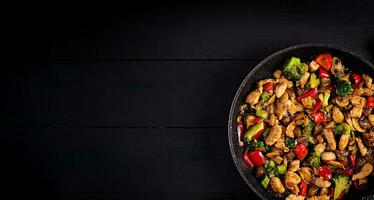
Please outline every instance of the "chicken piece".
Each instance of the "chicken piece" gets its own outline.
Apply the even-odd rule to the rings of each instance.
[[[285,93],[288,86],[287,84],[287,80],[285,79],[281,79],[279,83],[277,85],[276,83],[275,90],[275,94],[277,98],[279,98]]]
[[[349,112],[350,117],[356,118],[360,118],[362,114],[363,108],[364,107],[358,106],[354,106],[350,112],[350,114]]]
[[[339,124],[344,122],[344,116],[343,114],[337,106],[334,106],[333,109],[333,114],[332,116],[335,122]]]
[[[373,80],[369,75],[363,74],[362,77],[364,81],[367,88],[372,88],[372,82]]]
[[[289,167],[288,171],[295,172],[299,170],[300,166],[300,160],[295,160],[291,162]]]
[[[275,126],[278,122],[278,120],[274,114],[270,114],[269,123],[270,126]]]
[[[315,151],[321,153],[322,154],[323,153],[325,149],[325,145],[322,143],[318,144],[317,144],[314,149]]]
[[[312,170],[310,168],[306,167],[301,167],[303,168],[300,168],[298,172],[299,172],[300,177],[304,180],[308,182],[310,182],[310,181],[312,177]]]
[[[274,176],[276,177],[272,177],[270,183],[271,186],[274,192],[279,193],[284,193],[285,191],[285,189],[281,181],[278,177]]]
[[[307,198],[307,200],[328,200],[331,198],[327,195],[324,195],[320,196],[312,196],[311,198]]]
[[[292,188],[290,188],[290,191],[294,194],[299,194],[300,190],[298,185],[296,185]]]
[[[323,178],[321,177],[317,177],[316,179],[315,177],[314,184],[317,186],[323,188],[327,188],[331,186],[331,183]]]
[[[321,155],[321,159],[324,161],[329,161],[336,160],[336,156],[334,152],[323,152]]]
[[[252,107],[258,103],[261,93],[257,89],[253,91],[248,95],[246,97],[245,102],[251,105]]]
[[[296,82],[296,86],[298,87],[299,85],[301,88],[305,88],[304,87],[306,84],[310,76],[310,73],[308,72],[306,72],[301,78],[300,80]]]
[[[292,189],[296,186],[301,182],[301,178],[294,172],[292,172],[288,171],[287,173],[286,171],[285,178],[285,184],[288,189]]]
[[[285,200],[303,200],[306,198],[303,196],[296,195],[294,194],[289,194],[291,195],[287,196]]]
[[[307,97],[301,100],[303,106],[308,109],[312,109],[313,107],[313,99],[311,97]]]
[[[266,139],[265,143],[270,146],[274,145],[281,137],[282,135],[282,130],[281,125],[280,127],[277,123],[277,125],[273,126],[270,130],[269,134]]]
[[[280,79],[282,74],[282,71],[278,69],[279,70],[276,70],[273,74],[273,75],[276,79]]]
[[[274,146],[279,149],[282,150],[286,149],[285,138],[285,134],[284,136],[283,130],[281,136],[278,140],[277,140]]]
[[[278,163],[278,165],[282,163],[283,159],[281,156],[278,156],[273,159],[274,160],[277,165]]]
[[[313,72],[317,70],[318,70],[319,66],[320,67],[318,63],[317,64],[314,60],[310,62],[308,68],[309,66],[309,71]]]
[[[355,106],[364,107],[366,103],[366,99],[362,97],[358,96],[353,96],[355,97],[352,97],[351,101],[353,106]]]
[[[364,145],[361,139],[357,137],[356,140],[358,147],[362,156],[365,156],[368,150]]]
[[[330,150],[336,150],[336,142],[334,136],[334,135],[331,129],[325,129],[324,128],[323,133],[328,143],[328,146]]]
[[[371,174],[372,170],[373,172],[373,167],[370,163],[366,163],[361,169],[359,173],[355,174],[353,174],[352,178],[353,182],[355,180],[362,179],[366,177]]]
[[[275,103],[275,108],[274,113],[277,117],[278,115],[278,120],[281,120],[287,113],[288,112],[288,108],[291,104],[291,102],[288,98],[288,94],[286,93],[284,93],[282,97],[278,99]]]
[[[374,114],[370,114],[368,117],[369,120],[371,125],[374,126]]]
[[[294,133],[293,133],[296,126],[294,121],[290,123],[289,123],[286,129],[286,136],[291,137],[289,138],[294,138]]]
[[[350,135],[349,137],[349,134],[344,134],[342,135],[341,136],[339,142],[339,150],[343,150],[347,147]]]

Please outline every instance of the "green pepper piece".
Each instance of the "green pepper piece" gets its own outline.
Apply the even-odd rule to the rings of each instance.
[[[265,128],[265,126],[264,122],[261,122],[253,126],[245,133],[243,137],[245,143],[246,141],[247,145],[251,140],[253,136],[254,137],[257,133]]]
[[[261,181],[262,186],[266,189],[268,186],[270,182],[270,180],[268,176],[264,176],[266,177]]]

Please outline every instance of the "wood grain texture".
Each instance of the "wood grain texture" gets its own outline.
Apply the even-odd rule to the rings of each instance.
[[[30,64],[22,64],[8,65],[4,78],[8,82],[3,90],[8,92],[4,97],[8,102],[4,108],[8,118],[2,122],[3,126],[33,126],[44,127],[48,126],[71,127],[167,127],[226,127],[228,115],[233,97],[242,80],[259,61],[183,61],[69,61],[65,62],[42,62]],[[13,79],[17,76],[21,78]]]
[[[284,1],[275,0],[264,2],[249,2],[239,4],[178,2],[163,4],[159,2],[120,6],[121,12],[95,12],[96,16],[75,12],[49,10],[48,14],[30,9],[31,13],[15,12],[2,18],[1,48],[6,51],[2,54],[1,66],[5,69],[1,73],[2,109],[3,119],[0,123],[2,139],[0,147],[5,155],[2,160],[3,181],[6,185],[2,194],[20,198],[61,199],[257,199],[256,195],[247,187],[236,170],[229,151],[226,128],[229,109],[236,90],[251,68],[267,56],[281,49],[295,44],[315,42],[333,44],[353,51],[372,61],[374,57],[374,1]]]
[[[78,58],[95,59],[99,58],[112,59],[220,59],[261,59],[275,51],[295,44],[317,42],[334,44],[354,51],[365,56],[369,56],[368,48],[369,42],[373,43],[374,28],[372,10],[374,1],[364,0],[356,3],[351,1],[306,1],[285,3],[281,1],[277,1],[235,4],[226,4],[217,2],[208,4],[193,4],[175,3],[163,4],[159,2],[123,6],[123,12],[109,14],[101,13],[97,16],[77,14],[73,12],[68,14],[50,13],[38,17],[28,15],[24,16],[15,16],[16,23],[11,22],[11,29],[6,29],[14,40],[5,39],[3,44],[9,44],[8,53],[16,52],[17,58],[21,59],[21,54],[28,59],[65,59]]]
[[[231,194],[235,197],[242,198],[250,192],[237,172],[231,158],[227,142],[226,128],[208,129],[134,129],[112,128],[23,128],[15,129],[3,129],[2,149],[5,154],[3,165],[8,172],[3,179],[8,181],[5,191],[14,192],[23,187],[25,193],[43,194],[52,199],[65,197],[69,199],[92,198],[97,195],[107,195],[114,198],[124,198],[128,195],[134,199],[153,195],[159,198],[173,199],[200,198],[224,198]]]

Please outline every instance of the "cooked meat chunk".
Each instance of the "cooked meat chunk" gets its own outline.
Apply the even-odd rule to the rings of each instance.
[[[361,139],[360,138],[356,138],[356,141],[359,149],[362,156],[365,156],[368,150],[367,149],[364,145]]]
[[[367,88],[372,88],[372,82],[373,80],[369,75],[363,74],[362,77],[364,81]]]
[[[335,122],[339,124],[344,122],[344,116],[343,114],[338,107],[334,106],[333,109],[333,118]]]
[[[253,106],[258,103],[261,93],[259,92],[261,91],[256,90],[252,91],[249,95],[248,94],[245,100],[245,102],[251,105],[252,106]]]
[[[274,145],[281,137],[282,135],[282,130],[281,126],[277,125],[276,125],[274,126],[270,129],[270,130],[269,134],[266,139],[266,144],[270,146]]]
[[[272,189],[273,189],[274,192],[279,193],[284,193],[285,191],[285,189],[281,181],[278,177],[274,176],[276,177],[271,178],[270,184]]]
[[[352,179],[353,180],[363,179],[364,178],[371,174],[371,173],[373,170],[373,166],[371,164],[367,163],[361,168],[361,169],[359,173],[355,174],[353,174]]]
[[[335,150],[336,148],[336,142],[334,136],[334,135],[331,129],[325,129],[324,128],[323,133],[328,143],[328,146],[330,150]]]

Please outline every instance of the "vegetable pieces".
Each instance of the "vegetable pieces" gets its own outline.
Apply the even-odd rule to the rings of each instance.
[[[283,74],[287,79],[296,81],[300,80],[303,75],[307,72],[308,68],[308,67],[305,63],[301,63],[299,58],[293,57],[292,57],[286,65],[284,69],[283,70]]]
[[[243,160],[254,172],[263,187],[276,193],[277,197],[289,199],[341,199],[352,183],[353,188],[360,189],[367,185],[369,177],[373,170],[374,144],[374,123],[374,87],[371,76],[364,74],[355,74],[343,65],[339,58],[333,56],[328,53],[319,55],[306,66],[299,58],[293,57],[288,61],[284,68],[273,73],[274,78],[269,78],[259,81],[256,89],[252,90],[246,98],[245,104],[241,105],[237,122],[239,145],[244,145]]]

